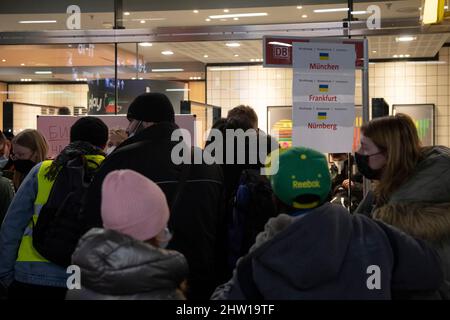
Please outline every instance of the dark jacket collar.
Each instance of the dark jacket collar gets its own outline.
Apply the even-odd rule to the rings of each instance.
[[[133,143],[138,142],[153,140],[170,140],[173,131],[179,128],[175,123],[167,122],[161,122],[153,125],[141,131],[134,136],[125,140],[116,150],[117,150]]]

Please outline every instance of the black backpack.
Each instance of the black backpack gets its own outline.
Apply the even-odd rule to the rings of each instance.
[[[247,254],[250,248],[255,242],[256,236],[264,230],[264,226],[270,218],[277,216],[277,211],[272,199],[273,192],[269,180],[264,176],[260,175],[259,169],[244,170],[241,174],[238,187],[235,194],[231,200],[228,228],[228,267],[233,270],[238,259]]]
[[[49,195],[48,200],[41,210],[36,223],[33,227],[33,245],[37,252],[46,259],[53,263],[63,267],[68,267],[71,263],[71,257],[79,240],[86,230],[86,225],[85,220],[81,214],[81,209],[85,201],[88,188],[96,170],[100,166],[95,162],[87,159],[83,156],[78,156],[63,166],[57,176]],[[95,168],[89,168],[87,163],[92,163]]]

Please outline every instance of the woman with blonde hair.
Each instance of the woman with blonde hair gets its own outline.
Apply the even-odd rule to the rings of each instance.
[[[369,179],[375,181],[374,190],[368,193],[355,212],[370,215],[374,209],[391,203],[416,201],[434,203],[450,202],[450,149],[444,146],[422,147],[418,135],[416,127],[412,119],[403,113],[393,116],[378,118],[362,126],[361,131],[361,146],[355,155],[359,172]]]
[[[36,130],[32,129],[27,129],[16,135],[12,141],[13,151],[11,154],[14,166],[14,170],[13,183],[16,190],[17,190],[26,176],[35,165],[47,159],[48,145],[43,135]]]

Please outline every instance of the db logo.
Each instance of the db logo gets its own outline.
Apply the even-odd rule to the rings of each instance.
[[[286,47],[279,47],[275,46],[274,48],[273,46],[273,54],[274,58],[279,59],[284,59],[289,60],[290,58],[290,48]]]

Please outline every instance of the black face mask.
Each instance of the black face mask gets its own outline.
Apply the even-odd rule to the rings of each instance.
[[[378,180],[381,178],[382,170],[380,169],[375,170],[370,167],[369,164],[369,160],[370,156],[372,156],[382,153],[380,152],[375,154],[369,155],[364,155],[357,153],[355,153],[355,158],[358,170],[365,178],[372,180]]]
[[[13,162],[15,170],[25,175],[29,173],[31,170],[36,164],[36,163],[30,160],[14,160]]]

